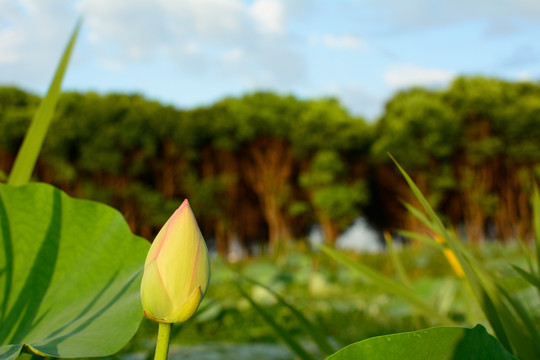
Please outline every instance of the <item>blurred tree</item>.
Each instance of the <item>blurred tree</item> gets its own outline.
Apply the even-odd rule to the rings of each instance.
[[[255,93],[244,97],[236,101],[230,101],[237,123],[236,138],[241,146],[241,152],[239,153],[240,175],[245,182],[256,195],[268,228],[269,245],[272,250],[278,253],[285,250],[288,244],[292,239],[290,220],[287,216],[287,207],[291,199],[291,188],[292,176],[295,170],[295,162],[291,151],[289,137],[291,129],[301,110],[301,103],[291,96],[282,97],[269,93]]]
[[[315,220],[320,224],[326,243],[332,246],[340,233],[351,224],[354,219],[361,215],[369,197],[366,181],[369,149],[371,144],[371,130],[362,119],[352,117],[344,109],[337,100],[330,98],[324,99],[307,101],[303,110],[292,129],[291,140],[294,154],[299,164],[300,170],[298,177],[299,186],[306,191],[308,201],[315,216]]]
[[[0,87],[0,169],[8,173],[12,166],[14,160],[14,156],[18,151],[30,122],[39,103],[39,98],[14,87]]]
[[[455,172],[459,185],[459,196],[453,211],[453,218],[460,216],[464,224],[467,237],[470,241],[484,241],[486,237],[486,231],[499,203],[499,197],[495,190],[499,181],[504,181],[499,172],[504,145],[501,137],[494,128],[494,124],[499,121],[503,109],[514,96],[512,87],[500,80],[477,77],[470,78],[460,77],[455,80],[443,96],[446,103],[452,107],[461,120],[462,124],[461,139],[459,150],[455,152],[453,159]]]
[[[364,180],[358,180],[351,182],[347,182],[344,177],[346,170],[346,166],[335,151],[327,150],[322,150],[316,154],[311,163],[308,171],[301,174],[299,179],[301,186],[305,188],[308,192],[310,201],[314,209],[322,230],[325,241],[328,245],[333,246],[340,232],[352,223],[361,213],[361,207],[367,203],[368,195],[366,184]]]
[[[385,112],[376,125],[375,138],[371,151],[374,168],[374,176],[371,188],[374,201],[383,205],[382,213],[389,216],[381,222],[384,228],[405,228],[421,232],[427,230],[400,205],[398,201],[416,202],[408,187],[391,162],[388,154],[392,154],[411,175],[420,188],[429,198],[436,208],[440,208],[455,187],[454,176],[447,166],[459,143],[460,129],[460,122],[454,111],[443,102],[440,93],[417,88],[413,88],[396,94],[386,105]]]
[[[491,236],[507,239],[532,236],[530,193],[540,176],[540,84],[516,83],[480,77],[459,77],[447,89],[438,91],[415,88],[397,93],[386,105],[384,114],[374,126],[369,126],[361,119],[350,116],[336,99],[329,98],[306,100],[265,92],[249,94],[239,98],[227,98],[212,105],[189,110],[180,110],[145,99],[141,95],[67,93],[62,96],[35,173],[36,178],[58,185],[72,195],[104,201],[116,207],[125,215],[133,230],[151,238],[183,198],[188,197],[197,213],[202,231],[221,254],[226,255],[232,243],[238,241],[248,253],[257,253],[260,247],[284,248],[286,243],[306,235],[311,224],[320,223],[329,245],[358,215],[364,215],[382,229],[427,230],[409,218],[400,201],[414,202],[408,188],[386,154],[391,152],[413,177],[435,207],[453,225],[463,225],[470,241],[480,241]],[[0,88],[0,171],[7,173],[40,99],[17,88]]]
[[[534,186],[540,179],[540,86],[533,86],[529,83],[517,84],[505,83],[509,93],[507,101],[493,121],[493,132],[499,137],[502,144],[502,150],[496,176],[496,193],[498,201],[493,216],[498,237],[502,239],[523,238],[533,238],[532,214],[529,202]]]

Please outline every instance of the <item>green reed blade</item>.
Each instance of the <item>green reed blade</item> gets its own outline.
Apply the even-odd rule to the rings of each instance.
[[[283,306],[290,310],[291,312],[297,319],[303,328],[317,345],[322,354],[327,356],[333,354],[336,350],[329,342],[325,334],[303,314],[272,289],[269,287],[255,280],[240,274],[239,275],[241,278],[263,288],[267,291],[272,294],[275,299]]]
[[[51,121],[53,117],[54,111],[60,95],[62,81],[69,62],[70,57],[80,29],[82,21],[79,20],[70,38],[49,88],[47,93],[41,101],[38,109],[34,115],[17,156],[7,182],[10,185],[23,185],[29,182],[40,152]]]
[[[319,245],[322,251],[339,262],[357,272],[368,278],[372,283],[388,293],[393,294],[405,300],[411,305],[427,316],[436,318],[442,325],[455,325],[455,323],[448,317],[439,313],[431,306],[418,296],[411,290],[399,283],[391,280],[385,276],[369,267],[354,261],[341,254],[335,250],[324,245]]]
[[[289,347],[292,351],[302,359],[307,360],[314,360],[314,357],[309,354],[292,335],[287,330],[277,323],[271,315],[270,315],[258,305],[252,297],[248,295],[246,291],[237,283],[235,283],[240,293],[252,306],[276,332]]]

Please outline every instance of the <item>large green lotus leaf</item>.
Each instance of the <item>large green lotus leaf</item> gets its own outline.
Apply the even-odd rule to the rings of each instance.
[[[143,264],[149,245],[145,240],[132,234],[121,214],[108,206],[91,201],[74,199],[52,186],[44,184],[33,184],[17,187],[0,184],[0,359],[16,359],[24,346],[38,354],[59,357],[84,357],[109,355],[119,350],[135,333],[142,318],[139,287]]]
[[[507,352],[497,340],[488,334],[483,326],[478,325],[473,329],[454,327],[438,327],[418,331],[381,336],[367,339],[350,345],[330,356],[327,360],[346,360],[355,359],[388,360],[394,359],[403,360],[483,360],[517,360],[514,356]]]

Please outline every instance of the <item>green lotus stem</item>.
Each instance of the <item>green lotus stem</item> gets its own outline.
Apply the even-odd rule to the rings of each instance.
[[[166,360],[167,358],[169,346],[170,336],[172,325],[171,323],[164,323],[160,322],[159,325],[157,340],[155,355],[154,360]]]

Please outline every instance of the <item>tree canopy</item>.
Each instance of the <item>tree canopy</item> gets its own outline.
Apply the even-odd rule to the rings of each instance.
[[[511,82],[481,77],[459,77],[446,89],[434,90],[413,88],[396,93],[387,103],[383,115],[373,125],[348,113],[335,98],[304,99],[267,92],[250,93],[238,98],[226,98],[211,105],[188,110],[175,109],[135,94],[66,93],[62,95],[34,177],[57,185],[72,195],[105,201],[122,211],[134,231],[150,239],[183,198],[188,197],[200,219],[201,230],[219,252],[226,253],[233,241],[237,241],[249,252],[268,247],[276,249],[305,236],[313,224],[319,224],[329,245],[359,216],[364,216],[380,230],[406,229],[428,231],[410,217],[401,202],[415,202],[387,154],[392,154],[410,174],[448,223],[463,231],[462,235],[475,242],[493,238],[506,240],[518,237],[530,237],[532,233],[530,195],[540,176],[540,84]],[[0,88],[0,170],[8,172],[40,97],[12,87]]]

